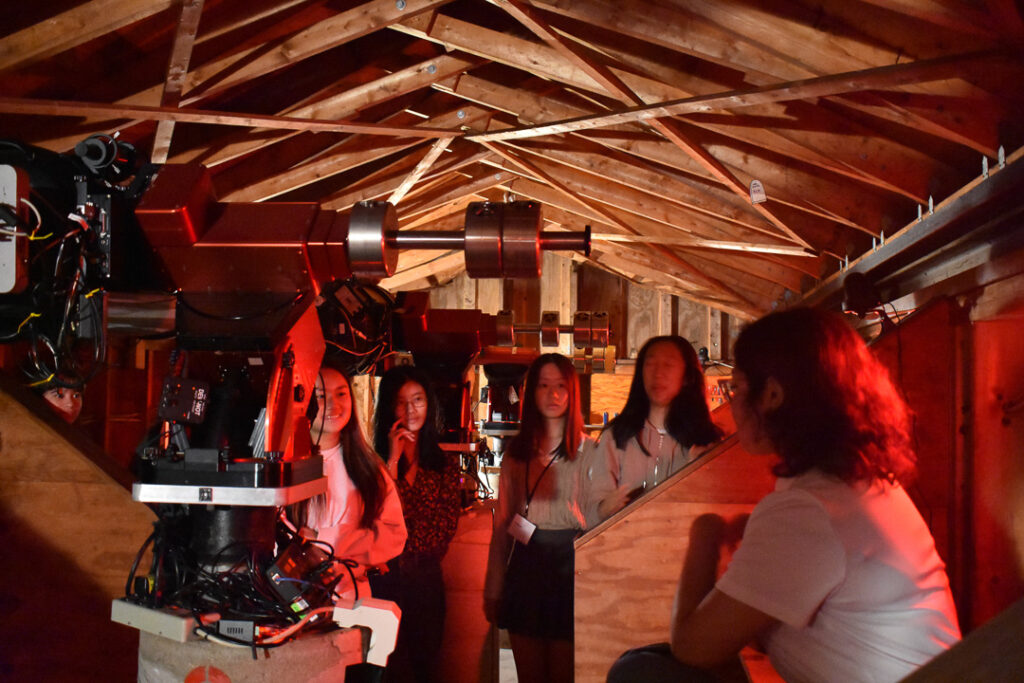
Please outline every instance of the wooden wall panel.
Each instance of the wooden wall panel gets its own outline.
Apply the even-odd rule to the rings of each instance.
[[[616,358],[627,358],[627,337],[628,305],[627,282],[620,278],[588,265],[583,265],[578,269],[576,311],[605,311],[609,314],[610,344],[616,345]]]
[[[476,280],[477,288],[477,300],[476,305],[482,312],[490,315],[494,315],[501,309],[502,301],[502,284],[501,280],[494,278]]]
[[[541,281],[536,279],[504,279],[503,309],[511,311],[513,315],[513,321],[518,324],[524,323],[533,324],[540,322],[541,310]],[[540,338],[534,334],[516,334],[516,346],[531,349],[540,349]]]
[[[973,340],[974,354],[972,404],[973,479],[970,490],[972,499],[969,513],[971,558],[976,560],[968,580],[970,613],[964,628],[975,627],[994,617],[1024,593],[1024,355],[1020,351],[1024,317],[1019,313],[1014,317],[1006,317],[975,323]]]
[[[959,492],[965,472],[961,431],[963,362],[958,351],[958,320],[960,315],[953,299],[940,299],[905,320],[894,330],[878,337],[872,344],[873,350],[889,371],[913,412],[913,436],[917,462],[917,478],[906,488],[932,531],[938,552],[946,563],[956,602],[962,619],[970,612],[969,597],[965,587],[974,552],[964,545],[963,505]]]
[[[642,345],[652,337],[674,333],[673,320],[673,297],[656,290],[629,283],[628,288],[629,304],[628,337],[627,345],[629,358],[636,358]]]
[[[441,656],[440,679],[448,683],[482,683],[497,680],[498,668],[497,630],[483,618],[483,587],[492,526],[493,500],[476,504],[461,516],[456,534],[443,563],[447,605],[447,612]]]
[[[774,487],[769,458],[747,455],[732,438],[578,540],[576,546],[575,627],[576,683],[601,683],[614,660],[626,649],[667,639],[672,601],[686,549],[689,529],[694,519],[703,513],[716,513],[728,519],[750,512],[755,504]],[[716,414],[716,421],[731,429],[731,416]]]
[[[708,314],[708,307],[685,299],[677,298],[678,306],[676,333],[690,341],[696,348],[707,346],[709,333],[708,326],[709,319]]]
[[[571,324],[574,311],[573,306],[574,301],[571,296],[573,273],[572,263],[570,259],[548,252],[544,252],[543,271],[541,282],[541,312],[554,311],[558,313],[559,324]],[[542,347],[542,352],[557,352],[572,357],[572,342],[571,335],[559,334],[559,344],[555,347]]]
[[[125,582],[134,557],[150,531],[154,516],[146,506],[132,501],[129,492],[61,436],[72,431],[49,415],[41,418],[0,389],[0,548],[4,549],[0,572],[0,601],[4,616],[0,630],[0,678],[7,680],[50,680],[73,681],[131,680],[135,678],[138,631],[110,622],[110,600],[124,594]]]
[[[596,373],[591,376],[591,394],[590,415],[585,417],[587,422],[591,424],[597,424],[602,422],[604,413],[608,414],[609,419],[613,418],[625,405],[633,375],[633,365],[620,366],[615,373]]]

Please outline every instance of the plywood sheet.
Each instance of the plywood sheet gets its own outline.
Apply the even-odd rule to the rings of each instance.
[[[581,538],[576,547],[575,620],[576,679],[578,683],[602,682],[615,659],[627,649],[667,639],[672,602],[688,542],[688,533],[694,518],[710,512],[730,519],[747,513],[773,486],[769,458],[747,455],[732,438]]]
[[[110,601],[124,594],[125,582],[135,554],[152,528],[153,514],[146,506],[131,500],[130,493],[66,440],[52,426],[0,390],[0,543],[4,560],[0,565],[0,602],[5,616],[0,627],[0,643],[18,643],[18,647],[0,647],[0,677],[16,680],[129,680],[134,678],[138,632],[110,621]]]

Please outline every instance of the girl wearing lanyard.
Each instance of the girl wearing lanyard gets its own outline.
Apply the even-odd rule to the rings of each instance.
[[[641,493],[653,487],[696,458],[706,446],[720,439],[720,430],[712,423],[705,396],[705,385],[700,363],[689,342],[677,335],[652,337],[641,347],[626,404],[620,413],[602,432],[596,450],[588,456],[587,477],[589,494],[585,512],[590,527],[616,512]]]
[[[520,683],[554,683],[573,680],[573,541],[585,524],[578,503],[580,495],[579,455],[584,441],[578,380],[571,360],[558,354],[543,354],[532,363],[527,374],[519,435],[511,440],[502,460],[499,484],[498,508],[495,516],[485,586],[485,610],[487,619],[508,631]]]

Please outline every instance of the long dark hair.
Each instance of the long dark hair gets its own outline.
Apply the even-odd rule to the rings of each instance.
[[[548,364],[554,364],[568,384],[568,402],[564,437],[557,453],[569,459],[573,459],[583,438],[583,420],[580,410],[581,403],[578,378],[572,361],[564,356],[555,353],[541,354],[532,362],[527,373],[522,399],[520,431],[510,442],[505,454],[517,460],[528,462],[541,447],[544,434],[543,417],[538,408],[535,395],[541,369]]]
[[[777,476],[794,476],[815,468],[848,482],[907,479],[914,474],[915,458],[911,447],[909,410],[886,370],[852,328],[839,315],[808,308],[797,308],[765,316],[744,329],[735,344],[736,369],[745,374],[749,388],[746,400],[750,410],[771,377],[782,387],[783,403],[762,418],[761,427],[782,459],[775,469]]]
[[[689,448],[695,445],[705,445],[718,440],[721,436],[721,430],[712,422],[706,399],[704,378],[700,363],[690,343],[678,335],[666,335],[649,338],[639,351],[627,400],[619,415],[614,418],[605,429],[610,429],[617,447],[623,450],[629,440],[641,432],[650,412],[650,401],[643,381],[643,367],[649,352],[658,343],[668,343],[678,349],[684,362],[685,368],[682,387],[670,404],[665,426],[670,435],[684,447]]]
[[[427,374],[414,366],[400,365],[392,368],[383,375],[379,386],[374,417],[374,446],[381,458],[386,460],[390,447],[388,436],[389,431],[395,422],[395,408],[399,390],[409,382],[415,382],[423,388],[427,398],[426,421],[417,436],[417,446],[419,450],[419,465],[438,472],[443,470],[445,460],[439,446],[439,414],[436,395]]]
[[[352,396],[350,417],[340,433],[341,456],[345,469],[362,499],[363,509],[359,524],[363,528],[371,528],[382,511],[386,490],[385,476],[378,457],[369,446],[361,426],[354,396]],[[344,379],[352,395],[351,379],[342,367],[331,359],[325,359],[322,367],[337,371]],[[308,505],[315,501],[322,505],[325,501],[321,494],[307,501],[300,512],[301,522],[305,523],[308,512]],[[314,445],[318,445],[319,438],[314,438]],[[323,380],[321,375],[321,384],[325,384]],[[314,394],[313,401],[317,402]]]

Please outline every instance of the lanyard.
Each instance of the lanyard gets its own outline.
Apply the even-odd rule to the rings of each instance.
[[[528,514],[529,506],[536,491],[551,465],[559,458],[557,452],[548,462],[545,466],[540,476],[539,476],[532,489],[529,488],[529,470],[532,459],[527,462],[524,483],[524,487],[527,491],[526,502],[524,513],[524,517]]]

